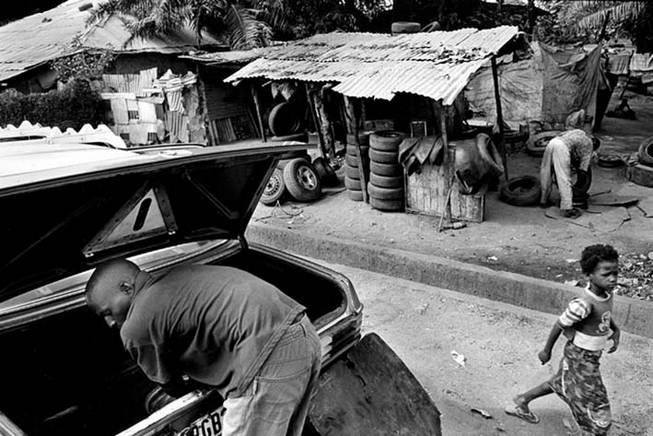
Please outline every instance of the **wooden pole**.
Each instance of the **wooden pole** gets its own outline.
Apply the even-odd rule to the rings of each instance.
[[[316,131],[318,138],[319,148],[323,157],[327,157],[327,150],[321,127],[319,123],[318,118],[317,112],[313,98],[311,88],[307,82],[305,85],[305,90],[308,102],[311,115]]]
[[[356,155],[358,159],[358,171],[364,203],[368,203],[367,182],[365,167],[365,161],[363,158],[359,137],[359,118],[357,115],[355,105],[355,101],[347,96],[343,96],[345,105],[345,113],[347,120],[347,125],[348,129],[354,137]]]
[[[335,158],[335,147],[334,136],[332,130],[332,126],[325,108],[322,96],[322,91],[315,88],[312,94],[313,101],[318,119],[323,141],[324,141],[324,146],[330,158]]]
[[[504,125],[499,87],[498,78],[498,70],[496,62],[496,56],[492,55],[491,60],[493,78],[495,98],[497,113],[497,122],[499,126],[499,148],[501,151],[505,177],[508,181],[509,177],[507,162],[506,150],[504,138]]]
[[[433,106],[434,112],[438,115],[440,127],[440,132],[442,139],[444,152],[442,164],[442,168],[446,169],[446,175],[442,178],[446,186],[443,186],[448,193],[443,206],[441,218],[438,227],[438,231],[440,231],[443,219],[446,215],[448,221],[451,221],[451,203],[450,198],[453,187],[455,174],[454,162],[450,161],[449,151],[449,147],[447,131],[446,112],[444,105],[440,102],[434,101]]]
[[[267,142],[267,137],[264,126],[261,112],[258,92],[255,85],[250,85],[251,92],[255,105],[257,118],[261,135],[263,142]]]

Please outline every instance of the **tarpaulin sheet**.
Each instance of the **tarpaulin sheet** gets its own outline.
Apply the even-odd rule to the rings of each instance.
[[[504,121],[514,126],[520,123],[535,120],[552,123],[563,123],[568,115],[575,110],[584,109],[588,115],[595,115],[597,90],[601,76],[600,55],[600,46],[567,50],[558,49],[539,43],[532,44],[534,56],[527,60],[499,65],[499,83]],[[483,110],[488,120],[493,122],[496,118],[496,108],[491,68],[486,68],[477,75],[466,88],[465,95],[472,107]]]
[[[543,65],[544,83],[544,89],[542,107],[542,112],[545,117],[544,121],[564,122],[565,118],[574,110],[584,109],[588,115],[596,116],[596,100],[599,82],[601,77],[600,66],[601,47],[597,44],[591,51],[587,52],[583,49],[564,50],[555,48],[544,44],[540,44]]]
[[[543,75],[531,59],[517,62],[500,65],[499,70],[499,85],[502,104],[502,114],[505,122],[514,127],[525,120],[539,120],[542,115]],[[492,73],[491,69],[486,68],[479,73],[466,88],[465,95],[474,110],[482,109],[488,121],[493,122],[496,118],[496,106]]]

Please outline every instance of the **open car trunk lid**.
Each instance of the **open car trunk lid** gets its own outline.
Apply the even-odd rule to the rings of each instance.
[[[365,434],[374,435],[441,436],[440,413],[428,394],[403,362],[378,335],[372,333],[365,336],[361,341],[321,374],[318,391],[311,403],[309,414],[310,421],[320,435],[356,436]]]
[[[242,146],[196,147],[172,147],[140,153],[79,144],[57,144],[7,145],[0,148],[0,232],[4,246],[0,253],[0,302],[23,292],[91,268],[106,259],[131,256],[152,250],[204,239],[234,239],[242,236],[270,175],[281,155],[306,147],[258,143]]]

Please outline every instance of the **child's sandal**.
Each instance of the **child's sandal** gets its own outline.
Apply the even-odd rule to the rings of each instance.
[[[505,411],[506,414],[519,418],[525,421],[530,423],[535,424],[539,423],[539,418],[535,414],[530,411],[526,411],[516,405],[511,405],[506,408]]]

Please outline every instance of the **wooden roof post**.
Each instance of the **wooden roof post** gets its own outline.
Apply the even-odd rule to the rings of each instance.
[[[316,131],[318,138],[319,148],[323,157],[327,158],[327,146],[322,130],[320,119],[316,107],[313,95],[314,93],[309,83],[305,83],[305,90],[310,112]]]
[[[443,192],[447,192],[445,203],[442,208],[443,213],[441,214],[438,226],[438,232],[441,231],[444,218],[446,217],[447,221],[451,221],[451,192],[454,186],[455,168],[454,169],[455,161],[451,159],[448,140],[447,129],[447,111],[441,100],[433,102],[433,108],[435,113],[439,119],[440,131],[443,143],[443,160],[441,165],[445,170],[445,176],[443,179],[445,184]]]
[[[343,95],[345,106],[345,112],[347,120],[347,129],[354,137],[356,156],[358,160],[358,169],[360,184],[364,202],[368,204],[367,181],[365,168],[366,164],[363,154],[361,151],[361,146],[359,136],[359,117],[356,110],[355,104],[358,101]]]
[[[506,149],[504,137],[504,123],[502,114],[502,110],[498,78],[498,70],[496,62],[496,56],[492,54],[491,60],[494,88],[497,116],[497,122],[499,125],[499,148],[502,154],[502,158],[504,169],[504,174],[507,181],[509,177],[507,162]]]
[[[258,92],[254,84],[250,84],[250,88],[252,96],[255,106],[257,118],[261,135],[263,142],[267,142],[267,137],[264,126],[261,112],[260,103]]]

